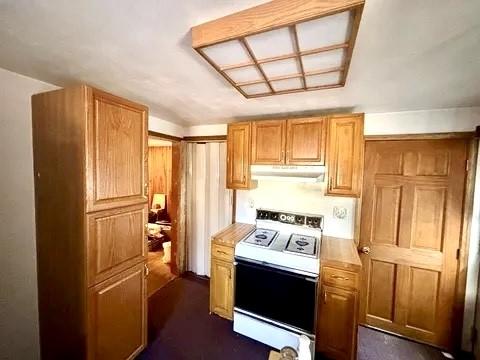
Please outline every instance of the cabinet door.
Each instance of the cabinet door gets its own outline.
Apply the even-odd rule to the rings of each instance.
[[[247,189],[251,187],[250,172],[250,134],[251,124],[248,122],[228,124],[227,145],[227,188],[232,189]]]
[[[145,107],[102,92],[95,89],[88,88],[89,110],[87,129],[87,161],[86,165],[87,173],[87,212],[95,211],[146,202],[148,197],[147,150],[148,113]],[[70,206],[75,206],[75,204],[66,204]]]
[[[252,122],[252,164],[285,164],[285,148],[286,126],[286,120],[267,120],[265,121],[256,121]]]
[[[145,226],[148,222],[147,215],[147,206],[143,204],[122,208],[103,211],[87,214],[87,249],[88,279],[89,285],[94,285],[146,259],[146,255]]]
[[[317,322],[317,342],[316,346],[318,351],[334,359],[354,359],[356,354],[357,320],[357,292],[340,289],[339,288],[322,285],[321,295],[319,298],[319,308]]]
[[[88,355],[89,360],[98,359],[132,359],[146,346],[146,291],[144,269],[144,263],[141,263],[89,289],[88,308]]]
[[[326,123],[325,118],[308,118],[304,119],[297,119],[287,120],[286,161],[287,164],[303,165],[325,165],[325,157]]]
[[[210,311],[228,319],[233,319],[233,264],[231,263],[215,259],[212,259],[211,264],[210,295]]]
[[[363,115],[348,115],[329,118],[328,137],[328,145],[327,162],[328,180],[327,195],[358,197],[360,194],[363,163]]]

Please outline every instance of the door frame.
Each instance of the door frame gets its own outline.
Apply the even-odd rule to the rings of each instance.
[[[454,316],[452,334],[455,337],[453,342],[455,351],[461,351],[463,320],[465,302],[468,260],[470,237],[470,230],[473,212],[473,204],[477,157],[478,155],[479,142],[475,132],[450,132],[446,133],[403,134],[381,135],[364,135],[364,153],[367,142],[380,141],[397,141],[420,140],[453,139],[463,139],[468,140],[468,153],[467,158],[468,164],[463,202],[462,217],[462,223],[460,241],[460,252],[457,271],[456,287],[454,305]],[[357,200],[354,233],[354,239],[357,246],[360,242],[361,211],[363,194]],[[363,191],[363,176],[362,174],[361,185]],[[364,170],[365,162],[362,167],[362,173]],[[362,289],[360,289],[360,296],[362,296]],[[361,324],[370,327],[369,325]]]
[[[173,149],[172,152],[172,170],[171,174],[172,178],[172,193],[178,193],[176,217],[173,221],[175,235],[177,240],[172,243],[172,256],[175,260],[171,269],[173,274],[178,276],[186,271],[185,224],[185,170],[185,155],[183,138],[148,130],[148,138],[153,137],[158,139],[165,140],[172,142],[172,145],[179,145],[179,151],[178,158],[174,158]]]

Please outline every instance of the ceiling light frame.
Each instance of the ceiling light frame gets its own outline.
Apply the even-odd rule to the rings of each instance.
[[[267,3],[248,9],[202,24],[192,28],[192,47],[218,72],[236,89],[246,98],[253,98],[315,90],[337,88],[345,86],[352,55],[364,6],[365,0],[274,0]],[[304,50],[300,49],[297,25],[347,11],[350,13],[348,38],[345,42]],[[281,28],[287,28],[290,33],[293,52],[265,58],[257,58],[247,38],[253,35],[264,33]],[[204,51],[212,46],[237,40],[248,56],[248,61],[220,66]],[[305,71],[302,57],[317,54],[323,54],[336,49],[344,49],[344,56],[340,66],[312,71]],[[288,59],[293,59],[296,63],[298,72],[279,76],[267,76],[261,65]],[[226,71],[239,69],[254,66],[260,74],[259,79],[250,81],[236,82],[228,75]],[[327,74],[333,72],[339,73],[339,81],[334,84],[308,86],[307,77],[316,75]],[[286,79],[300,79],[301,87],[293,89],[275,91],[273,84],[277,81],[288,80]],[[266,84],[266,92],[254,94],[249,94],[241,87]]]

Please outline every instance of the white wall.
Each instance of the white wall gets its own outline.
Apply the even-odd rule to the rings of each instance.
[[[222,135],[226,135],[227,133],[227,124],[215,124],[211,125],[201,125],[186,127],[185,130],[185,136],[207,136]]]
[[[168,135],[179,137],[184,137],[185,128],[183,126],[164,120],[151,115],[149,117],[149,130]]]
[[[52,85],[0,69],[0,162],[1,166],[0,187],[0,337],[0,358],[5,359],[39,359],[37,284],[34,209],[34,191],[31,112],[30,98],[32,94],[54,89]]]
[[[379,113],[365,114],[364,135],[399,134],[439,133],[446,132],[456,132],[473,131],[477,125],[480,125],[480,107],[472,107],[468,108],[459,108],[399,112],[391,113]]]
[[[274,209],[295,212],[299,212],[315,214],[319,214],[324,216],[324,234],[330,236],[352,239],[354,235],[354,219],[356,199],[351,198],[324,196],[325,190],[325,183],[295,183],[276,181],[267,181],[259,180],[257,188],[250,190],[237,190],[236,215],[236,221],[250,223],[255,223],[256,208]],[[347,213],[346,217],[342,219],[338,219],[333,216],[333,211],[335,206],[346,209]]]

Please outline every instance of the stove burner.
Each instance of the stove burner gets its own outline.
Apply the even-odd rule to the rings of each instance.
[[[254,233],[244,240],[245,242],[258,246],[265,247],[269,247],[278,233],[277,231],[266,229],[256,229]]]
[[[284,250],[283,251],[296,253],[298,255],[315,257],[317,250],[317,238],[313,236],[301,234],[292,234]]]
[[[298,240],[294,242],[301,247],[305,247],[304,246],[309,244],[309,242],[305,241],[305,238],[301,238],[301,240]],[[296,249],[301,250],[302,250],[304,249],[298,248]]]

